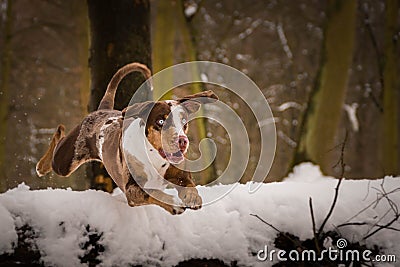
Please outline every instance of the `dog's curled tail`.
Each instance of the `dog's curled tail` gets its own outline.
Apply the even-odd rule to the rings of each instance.
[[[114,107],[114,101],[117,88],[122,79],[127,75],[132,72],[137,71],[142,73],[146,79],[146,80],[150,78],[151,76],[151,72],[149,68],[145,65],[140,63],[135,62],[126,65],[119,69],[114,75],[110,81],[107,87],[107,89],[99,105],[98,110],[105,109],[113,109]]]

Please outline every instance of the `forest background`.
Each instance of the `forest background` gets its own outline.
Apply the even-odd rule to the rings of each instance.
[[[326,175],[340,176],[340,166],[336,165],[341,153],[340,144],[346,139],[344,158],[346,178],[373,178],[400,174],[399,121],[400,20],[399,0],[365,0],[233,1],[183,0],[179,1],[145,0],[136,1],[76,0],[0,0],[0,193],[23,182],[34,188],[58,187],[84,190],[91,187],[111,191],[111,182],[101,165],[83,166],[68,179],[53,174],[41,180],[36,175],[34,166],[45,150],[56,126],[62,122],[69,131],[89,112],[95,110],[108,82],[115,71],[126,63],[137,61],[150,65],[154,73],[174,64],[194,60],[205,60],[223,63],[242,71],[258,85],[272,109],[277,132],[277,150],[271,170],[265,181],[281,181],[299,162],[310,161],[319,165]],[[218,148],[218,157],[210,168],[195,176],[197,184],[206,184],[224,170],[229,159],[230,148],[229,139],[223,129],[206,120],[199,120],[191,125],[191,154],[196,155],[198,141],[206,136],[213,138]],[[260,152],[258,131],[255,119],[244,102],[224,89],[207,86],[212,89],[241,116],[249,131],[251,147],[250,161],[241,182],[251,180]],[[143,81],[139,75],[131,75],[122,84],[117,96],[116,108],[121,109],[126,106],[134,91]],[[206,88],[194,86],[183,90],[188,93]]]

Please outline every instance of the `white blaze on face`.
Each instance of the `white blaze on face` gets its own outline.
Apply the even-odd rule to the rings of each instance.
[[[184,131],[184,126],[186,122],[185,120],[184,122],[185,117],[186,116],[184,116],[186,112],[182,106],[176,101],[170,101],[166,103],[171,103],[171,112],[169,116],[170,117],[172,117],[172,120],[173,126],[176,131],[177,136],[186,136],[185,132]]]
[[[145,135],[144,129],[144,125],[145,124],[141,123],[142,119],[138,118],[131,123],[123,133],[123,146],[124,152],[129,154],[143,164],[147,179],[144,185],[144,189],[164,189],[166,185],[165,181],[163,177],[165,173],[169,166],[169,162],[165,159],[160,156],[158,151],[152,146]]]

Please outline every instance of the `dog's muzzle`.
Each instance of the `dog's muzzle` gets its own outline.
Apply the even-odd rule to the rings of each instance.
[[[168,152],[163,149],[159,149],[159,154],[164,158],[168,159],[168,161],[174,164],[178,164],[182,162],[184,159],[184,155],[187,151],[189,141],[187,137],[183,135],[182,135],[178,137],[177,142],[176,140],[177,145],[176,147],[177,151],[174,151]]]
[[[183,154],[186,153],[189,142],[188,138],[186,136],[182,135],[180,137],[179,135],[178,141],[178,145],[179,149]]]

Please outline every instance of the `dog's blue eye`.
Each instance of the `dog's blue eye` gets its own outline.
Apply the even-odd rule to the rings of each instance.
[[[160,119],[155,122],[160,126],[162,126],[164,124],[164,120],[162,119]]]

